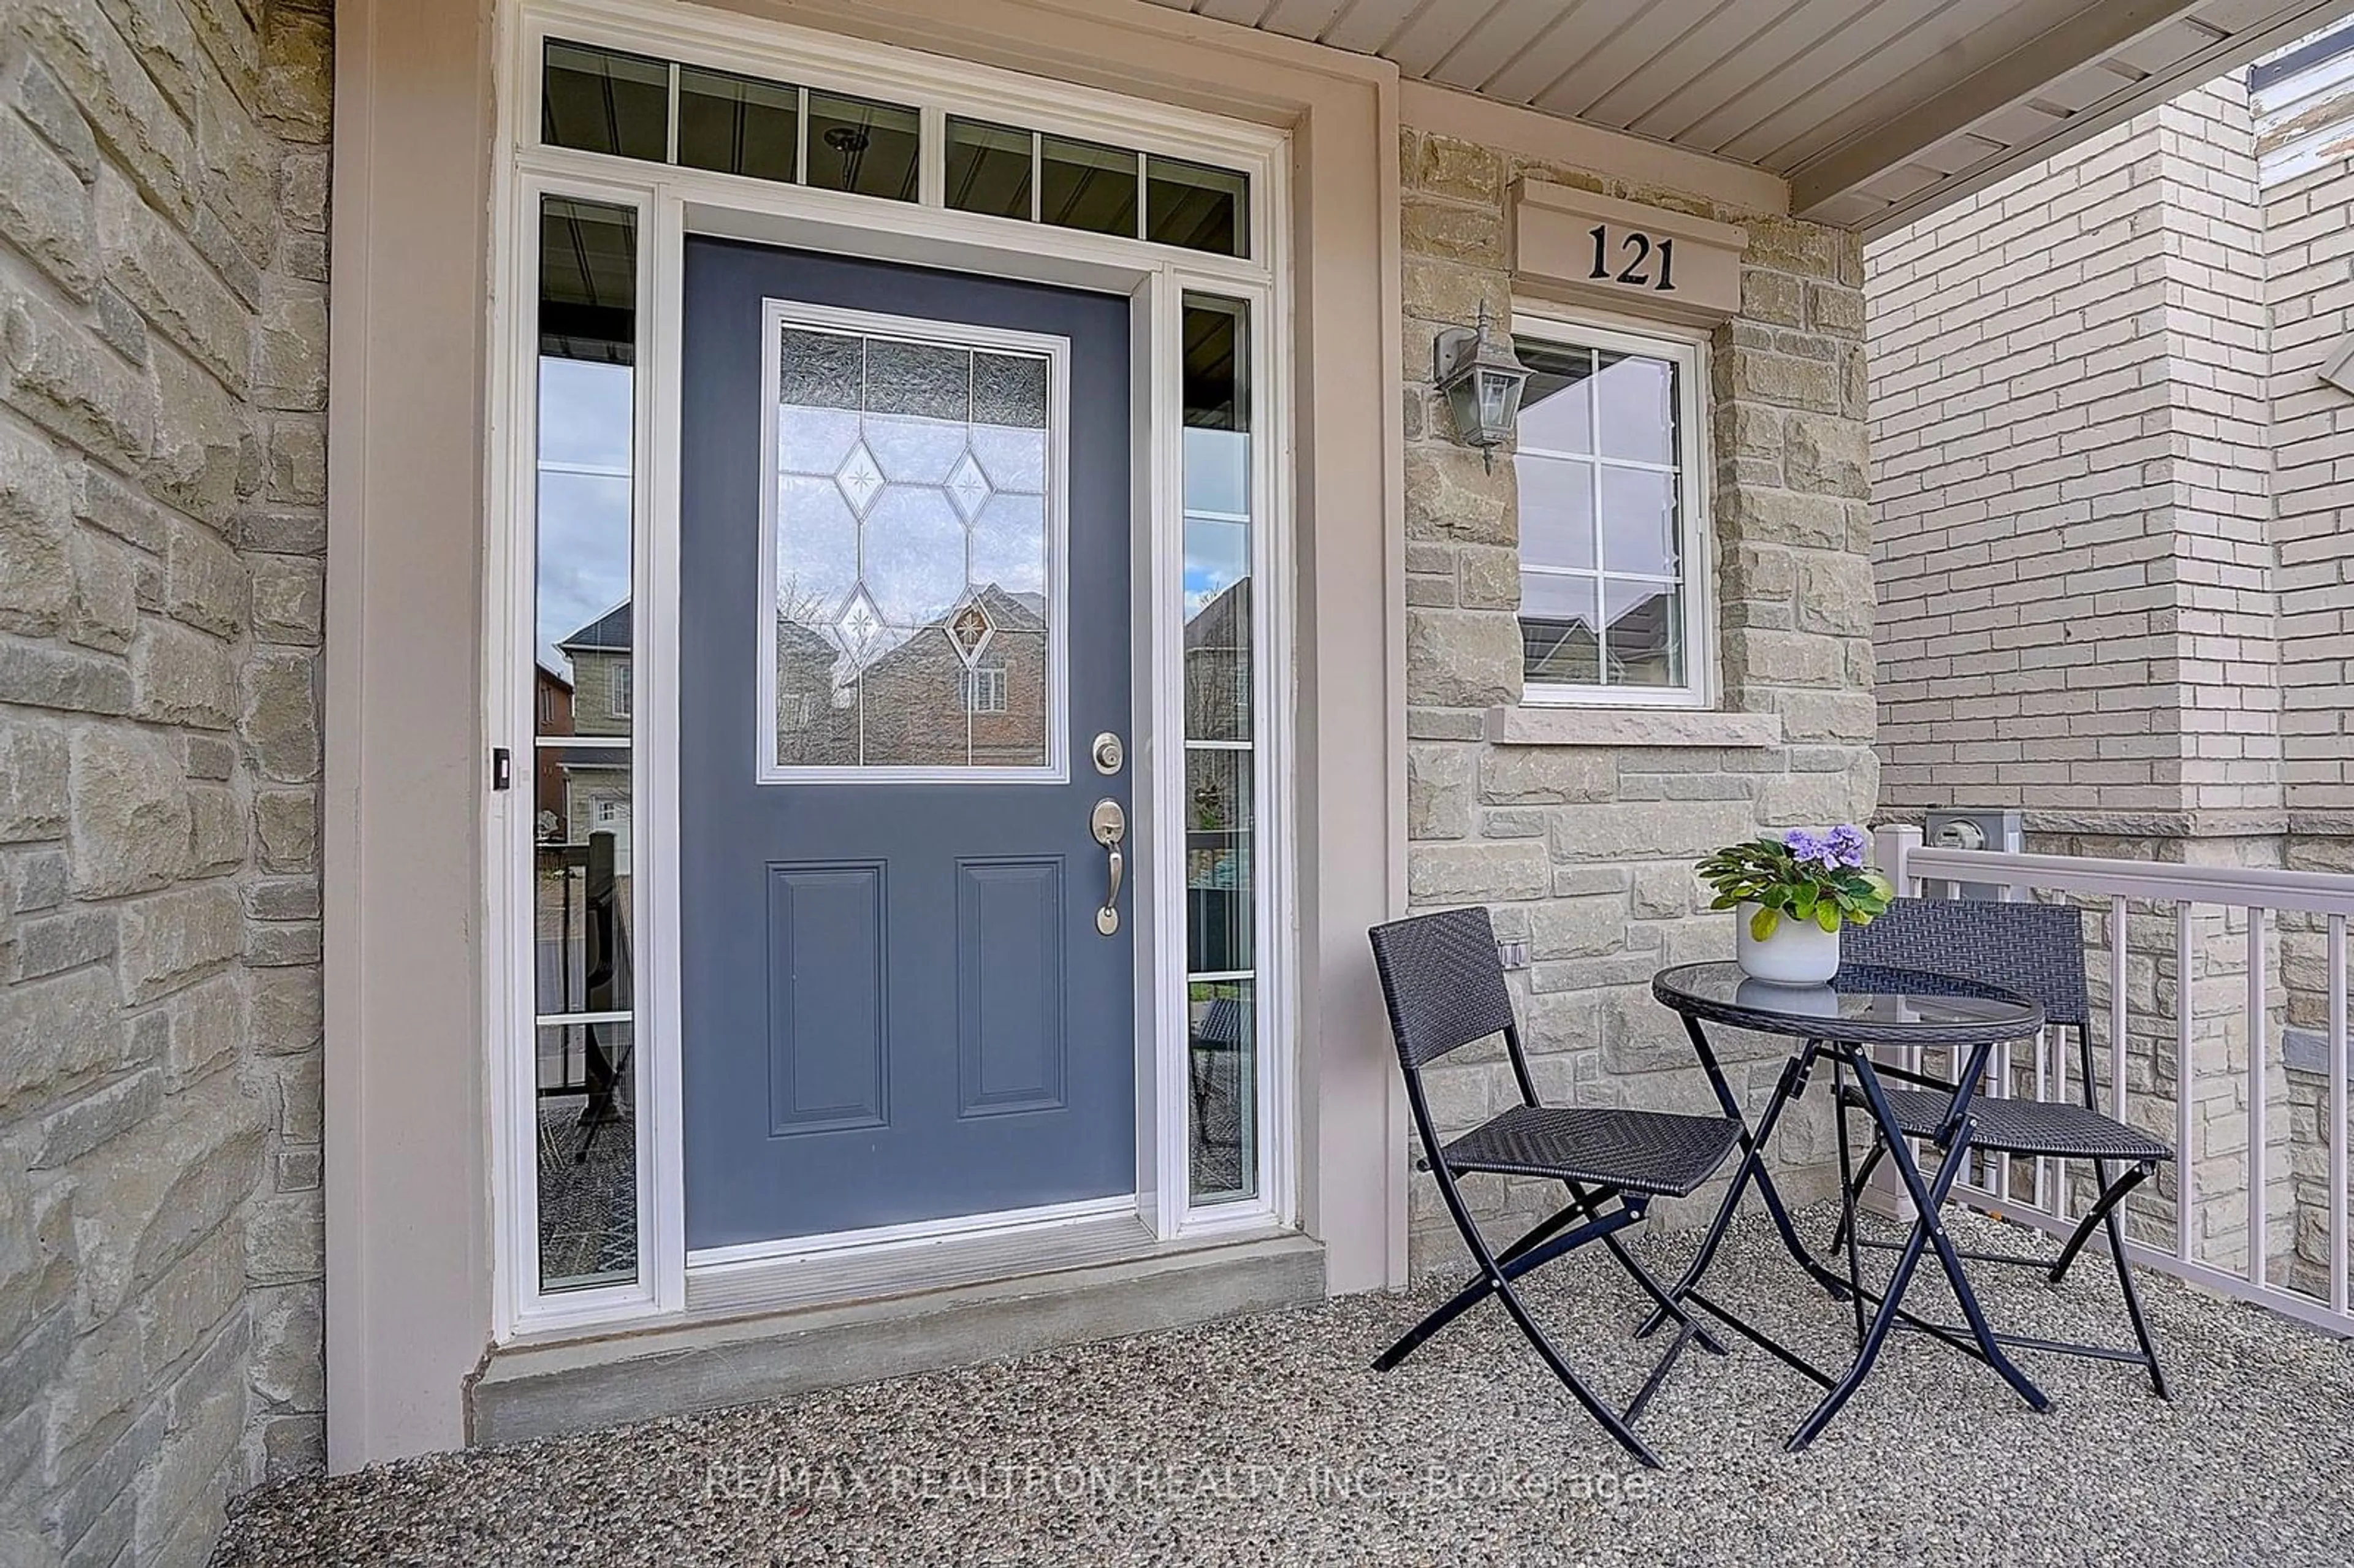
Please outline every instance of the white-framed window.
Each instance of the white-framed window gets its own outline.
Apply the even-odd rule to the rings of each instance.
[[[1532,372],[1523,397],[1514,459],[1519,501],[1524,699],[1530,703],[1702,706],[1712,700],[1708,517],[1702,442],[1706,378],[1698,340],[1522,311],[1516,313],[1514,348]]]
[[[983,666],[962,672],[964,707],[968,714],[1001,714],[1007,711],[1006,670],[1001,666]]]
[[[632,716],[633,702],[633,664],[625,662],[615,664],[611,671],[610,688],[610,713],[616,718],[627,718]]]

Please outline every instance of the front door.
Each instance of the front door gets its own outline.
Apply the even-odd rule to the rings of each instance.
[[[1131,793],[1125,758],[1097,758],[1097,736],[1130,737],[1129,302],[1118,297],[718,240],[689,239],[685,252],[681,520],[682,1012],[687,1245],[697,1250],[1030,1209],[1129,1193],[1135,1190],[1132,891],[1110,892]]]

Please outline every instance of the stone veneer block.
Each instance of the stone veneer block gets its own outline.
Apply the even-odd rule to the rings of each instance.
[[[1487,710],[1486,739],[1502,745],[1621,747],[1667,747],[1760,748],[1779,747],[1783,738],[1778,715],[1705,711],[1634,710],[1586,707],[1500,706]]]

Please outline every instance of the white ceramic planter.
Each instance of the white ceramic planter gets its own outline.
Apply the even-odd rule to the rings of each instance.
[[[1737,1006],[1789,1016],[1837,1019],[1841,1012],[1840,997],[1829,984],[1789,985],[1752,978],[1742,980],[1735,988],[1734,1001]]]
[[[1736,908],[1737,962],[1746,973],[1761,980],[1786,986],[1814,986],[1826,984],[1836,975],[1841,959],[1839,931],[1825,932],[1817,923],[1783,916],[1768,938],[1759,942],[1751,933],[1751,920],[1757,911],[1755,905],[1744,904]]]

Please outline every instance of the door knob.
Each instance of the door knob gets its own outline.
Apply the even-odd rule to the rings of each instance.
[[[1097,910],[1096,922],[1100,934],[1108,937],[1117,933],[1120,925],[1117,905],[1124,876],[1124,856],[1122,852],[1126,825],[1125,814],[1118,800],[1108,798],[1097,801],[1091,815],[1091,831],[1096,841],[1106,848],[1108,856],[1108,886],[1104,904]]]

